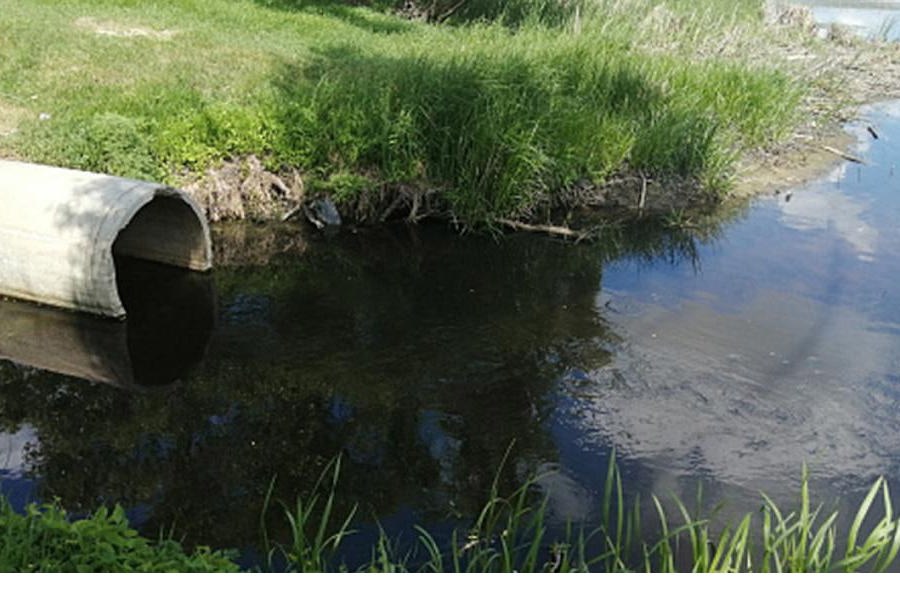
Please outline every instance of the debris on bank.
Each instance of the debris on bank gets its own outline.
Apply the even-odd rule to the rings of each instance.
[[[305,191],[303,179],[298,169],[287,169],[277,174],[266,168],[258,157],[252,155],[223,161],[220,165],[208,169],[201,175],[193,178],[180,186],[204,209],[208,220],[212,223],[237,220],[266,221],[280,220],[284,215],[298,208],[304,199]]]

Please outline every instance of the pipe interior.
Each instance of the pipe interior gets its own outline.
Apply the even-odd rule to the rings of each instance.
[[[208,240],[199,217],[177,192],[166,190],[160,190],[155,194],[154,198],[137,212],[130,222],[119,234],[113,246],[113,254],[115,258],[123,257],[136,258],[194,270],[207,270],[210,266]]]

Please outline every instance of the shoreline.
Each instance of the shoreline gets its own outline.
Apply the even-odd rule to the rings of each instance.
[[[810,10],[767,1],[759,18],[743,7],[740,17],[718,7],[681,12],[673,5],[654,5],[647,16],[631,16],[642,0],[609,0],[590,34],[571,24],[552,30],[512,31],[497,27],[427,25],[364,9],[357,15],[382,21],[363,44],[373,55],[342,50],[319,64],[326,76],[286,61],[251,39],[242,42],[273,65],[258,70],[269,91],[248,100],[229,92],[213,100],[182,101],[183,87],[164,75],[157,83],[167,90],[156,101],[149,98],[140,73],[118,75],[132,100],[121,106],[111,98],[96,106],[90,94],[70,99],[53,68],[44,75],[53,81],[43,96],[0,86],[0,156],[140,179],[160,180],[189,192],[204,209],[210,222],[278,222],[302,213],[302,204],[333,196],[345,223],[368,226],[390,221],[444,220],[464,229],[534,228],[565,232],[573,211],[642,215],[695,209],[706,210],[812,180],[842,160],[833,150],[847,147],[853,138],[842,129],[869,103],[900,96],[900,44],[864,40],[839,27],[822,28],[813,22]],[[176,30],[148,39],[176,59],[182,56],[173,45],[186,38]],[[65,18],[65,45],[93,31],[83,18]],[[214,72],[206,57],[192,53],[183,57],[198,77]],[[514,46],[495,65],[491,54],[468,53],[468,45],[494,49],[498,43]],[[404,50],[428,39],[442,42],[448,50]],[[290,10],[291,27],[307,26],[310,16]],[[230,22],[207,25],[212,35],[231,32]],[[29,26],[40,14],[24,7],[18,17]],[[199,15],[175,8],[169,17],[179,22]],[[387,45],[385,30],[404,36],[400,45]],[[262,22],[275,14],[261,9],[252,16]],[[463,87],[444,86],[448,76],[460,78]],[[336,18],[329,25],[337,34],[347,23]],[[611,33],[603,27],[607,21],[628,31]],[[455,100],[454,112],[442,109],[443,99]],[[273,32],[271,42],[285,42],[283,31]],[[305,41],[301,52],[322,48]],[[114,53],[109,64],[124,69]],[[569,59],[576,67],[558,66]]]
[[[599,218],[616,214],[663,214],[677,210],[708,210],[724,204],[741,204],[760,196],[771,195],[815,181],[847,159],[836,154],[833,149],[846,150],[857,138],[846,129],[869,107],[885,102],[900,101],[900,43],[878,43],[856,38],[848,39],[837,29],[832,40],[811,40],[822,44],[817,55],[802,49],[810,39],[783,49],[791,57],[804,50],[806,63],[827,60],[829,69],[814,84],[834,86],[842,91],[834,97],[820,92],[805,99],[812,107],[804,115],[814,120],[812,126],[799,126],[787,140],[770,148],[756,150],[738,161],[731,188],[722,196],[711,195],[696,182],[679,176],[649,177],[639,172],[620,173],[598,186],[589,183],[572,187],[558,201],[568,210],[581,209],[594,210]],[[292,193],[304,197],[303,175],[298,169],[276,174],[266,170],[255,155],[225,161],[220,169],[210,169],[204,174],[191,173],[184,183],[189,192],[200,197],[215,223],[250,221],[277,224],[302,204],[288,200]],[[376,191],[377,195],[394,197],[391,209],[377,216],[354,204],[367,204],[366,199],[350,205],[351,222],[359,227],[373,226],[390,221],[418,222],[424,218],[437,217],[458,224],[454,217],[434,207],[439,190],[396,183]],[[539,232],[557,236],[565,226],[527,219],[508,229],[529,229],[532,225]],[[799,28],[808,35],[814,35],[806,24]],[[798,26],[794,23],[777,26],[792,29]],[[236,173],[247,174],[243,180],[235,180]],[[836,48],[840,51],[826,59],[825,55]],[[267,196],[261,192],[267,188],[276,192]]]

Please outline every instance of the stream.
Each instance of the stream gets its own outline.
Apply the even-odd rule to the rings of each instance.
[[[852,129],[857,141],[849,151],[867,164],[842,163],[810,185],[764,197],[679,233],[654,222],[628,225],[597,243],[575,245],[525,233],[494,239],[426,225],[315,237],[302,244],[244,225],[230,234],[252,238],[259,257],[222,257],[212,275],[191,274],[148,265],[123,265],[120,286],[130,317],[124,324],[0,300],[0,489],[15,507],[55,498],[76,516],[117,501],[127,507],[131,522],[150,538],[173,526],[188,545],[239,548],[246,566],[257,561],[260,513],[267,491],[287,502],[310,491],[330,459],[342,455],[337,513],[359,506],[360,540],[374,535],[376,519],[390,536],[410,536],[415,522],[441,530],[477,512],[495,478],[510,488],[538,472],[553,523],[596,519],[608,462],[614,451],[629,495],[694,498],[701,485],[706,506],[724,503],[719,516],[725,521],[761,507],[761,491],[786,508],[795,505],[805,463],[814,499],[849,516],[875,478],[883,474],[895,490],[900,482],[900,179],[900,102],[872,106]],[[370,558],[362,548],[343,557],[352,565]],[[287,535],[273,518],[272,537]]]

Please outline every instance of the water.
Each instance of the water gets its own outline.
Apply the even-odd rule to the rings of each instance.
[[[817,22],[826,25],[836,24],[848,27],[867,37],[873,37],[890,41],[900,41],[900,2],[893,0],[867,1],[846,0],[800,0],[795,3],[810,6]]]
[[[151,537],[174,524],[187,543],[240,548],[252,559],[263,498],[274,480],[275,496],[288,501],[310,490],[329,459],[343,454],[339,514],[359,502],[363,540],[377,517],[390,535],[411,535],[410,526],[419,521],[441,529],[478,509],[495,476],[508,488],[541,471],[553,521],[595,518],[609,456],[615,449],[630,493],[693,496],[701,483],[708,505],[725,500],[725,519],[760,507],[760,490],[790,506],[807,463],[815,497],[830,506],[853,506],[878,474],[900,483],[900,216],[896,164],[900,155],[900,104],[885,104],[865,115],[880,137],[875,141],[860,124],[854,153],[866,157],[868,166],[844,164],[816,184],[756,201],[692,236],[672,234],[652,225],[631,228],[615,243],[574,246],[531,235],[513,235],[500,241],[427,227],[342,235],[301,245],[294,236],[263,231],[241,252],[230,246],[212,277],[138,268],[127,282],[126,305],[134,318],[124,325],[0,301],[0,306],[0,486],[15,506],[52,497],[77,514],[111,502],[124,503],[134,524]],[[273,518],[272,536],[286,534]]]

